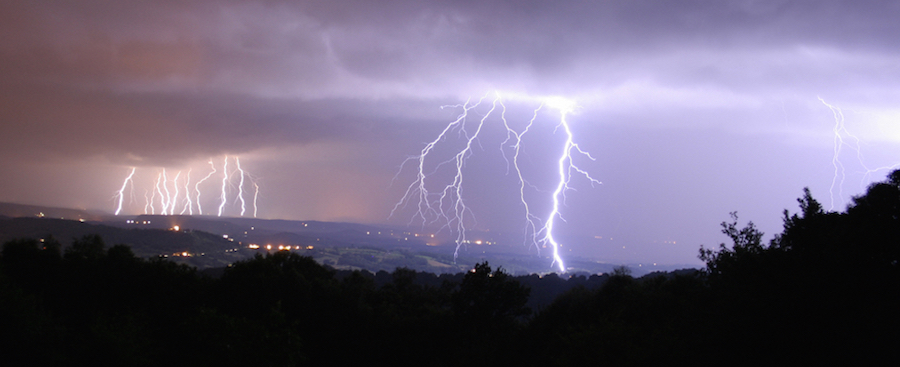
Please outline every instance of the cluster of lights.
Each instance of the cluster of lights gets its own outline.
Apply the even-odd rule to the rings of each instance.
[[[151,221],[147,220],[145,220],[139,221],[130,219],[125,221],[128,224],[141,224],[146,225],[151,224]]]
[[[309,245],[304,247],[299,245],[294,246],[286,245],[274,245],[268,244],[263,246],[256,244],[248,244],[248,249],[260,249],[262,248],[268,251],[276,250],[279,251],[302,250],[313,250],[315,246]]]
[[[200,254],[193,253],[186,251],[182,251],[184,252],[180,252],[172,253],[171,256],[173,257],[183,257],[185,258],[199,256],[205,256],[205,253],[198,253]],[[167,254],[163,254],[158,257],[166,258],[171,257]]]
[[[468,240],[464,243],[466,244],[483,245],[491,245],[496,244],[496,242],[486,241],[481,240],[477,240],[471,241],[473,240]]]

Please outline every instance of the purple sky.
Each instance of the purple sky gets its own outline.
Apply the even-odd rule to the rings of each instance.
[[[753,220],[770,237],[781,230],[781,211],[793,211],[805,185],[828,208],[843,209],[850,196],[861,193],[868,182],[884,179],[887,169],[865,175],[866,170],[900,163],[900,6],[896,1],[598,1],[587,4],[571,1],[284,1],[89,1],[3,2],[0,6],[0,201],[114,211],[114,194],[135,166],[134,202],[124,212],[143,213],[144,195],[164,167],[169,174],[190,169],[193,182],[208,173],[210,156],[219,171],[225,155],[236,156],[260,186],[259,217],[403,224],[414,215],[409,209],[388,220],[388,215],[416,174],[409,165],[391,182],[404,160],[432,141],[460,110],[439,108],[497,91],[506,97],[510,125],[521,131],[542,97],[560,96],[577,102],[579,108],[568,116],[577,142],[597,159],[576,158],[576,162],[603,184],[596,186],[575,178],[558,232],[569,236],[603,237],[581,249],[608,261],[696,262],[697,247],[725,241],[717,225],[737,210],[742,221]],[[515,177],[507,172],[499,147],[504,134],[498,117],[489,122],[465,168],[467,200],[477,220],[470,228],[516,232],[524,220]],[[535,189],[530,194],[538,213],[546,212],[555,177],[554,165],[562,137],[558,114],[544,108],[523,144],[523,168]],[[845,170],[845,181],[835,180],[835,118],[820,98],[844,111],[843,143],[838,160]],[[221,193],[208,183],[202,198],[211,200]],[[201,201],[206,214],[219,205],[213,201]],[[228,206],[226,214],[237,215],[237,206]]]

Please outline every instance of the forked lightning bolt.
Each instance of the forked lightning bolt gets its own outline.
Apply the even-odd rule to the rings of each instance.
[[[835,200],[835,186],[837,186],[838,192],[838,197],[843,203],[843,185],[846,178],[846,169],[840,159],[841,153],[844,147],[848,147],[856,152],[856,159],[864,171],[860,183],[860,188],[864,189],[865,182],[871,178],[872,174],[884,170],[890,170],[900,167],[900,163],[889,166],[885,166],[872,169],[867,166],[863,157],[860,139],[849,132],[845,125],[845,118],[841,109],[828,103],[819,96],[818,100],[831,110],[835,123],[833,128],[834,140],[832,163],[834,167],[834,174],[829,191],[831,203],[829,210],[834,210]]]
[[[118,200],[118,204],[115,213],[116,216],[121,212],[123,203],[124,196],[124,192],[128,184],[132,182],[132,189],[133,185],[132,177],[135,175],[136,167],[134,167],[124,181],[122,186],[115,196]],[[133,189],[132,192],[133,195]]]
[[[573,142],[573,135],[566,119],[567,112],[571,112],[573,106],[569,104],[563,104],[558,106],[561,115],[560,122],[560,126],[565,130],[566,136],[566,141],[564,145],[563,151],[558,160],[558,167],[559,181],[552,197],[553,204],[551,213],[549,214],[546,222],[540,232],[544,236],[540,237],[541,243],[550,243],[553,253],[554,262],[558,265],[561,272],[565,271],[564,265],[559,253],[559,245],[553,237],[553,229],[556,218],[563,220],[559,209],[562,199],[564,200],[565,193],[569,188],[569,184],[572,178],[573,173],[577,173],[590,180],[591,184],[600,184],[600,182],[592,177],[585,171],[577,167],[572,160],[573,151],[588,157],[592,160],[594,159],[590,154],[580,148],[577,144]]]
[[[201,215],[203,214],[200,199],[201,192],[199,188],[200,184],[208,179],[217,172],[213,162],[211,158],[208,162],[213,170],[206,176],[195,184],[196,200],[198,209],[198,213]]]
[[[459,249],[466,244],[466,218],[473,215],[463,199],[465,161],[473,155],[472,146],[481,133],[486,121],[500,108],[500,119],[507,133],[507,138],[499,145],[508,166],[510,162],[503,149],[508,145],[513,149],[512,164],[519,180],[519,195],[525,211],[525,241],[539,249],[548,245],[553,249],[553,264],[565,273],[565,265],[559,253],[560,245],[552,234],[557,220],[563,220],[560,209],[573,176],[580,175],[586,178],[592,185],[601,183],[574,164],[573,155],[577,153],[593,160],[591,156],[574,142],[573,134],[566,119],[567,114],[574,108],[574,103],[560,98],[541,99],[542,104],[535,109],[532,118],[521,132],[515,131],[506,120],[506,108],[499,93],[495,93],[488,111],[476,121],[474,131],[466,126],[473,110],[481,105],[488,95],[483,96],[476,103],[468,99],[463,105],[445,106],[441,108],[461,108],[460,114],[441,131],[437,138],[425,145],[418,155],[408,158],[404,163],[417,162],[416,178],[407,188],[402,198],[394,206],[390,215],[394,216],[398,210],[413,204],[416,209],[409,223],[420,219],[422,226],[439,222],[442,229],[446,228],[456,233],[454,259],[458,257]],[[519,155],[521,151],[523,137],[531,128],[543,106],[558,110],[560,114],[557,130],[561,128],[566,133],[566,140],[557,161],[558,182],[552,194],[552,209],[544,222],[533,213],[525,196],[525,188],[528,184],[519,165]],[[426,162],[438,144],[447,140],[454,133],[463,138],[465,144],[451,159],[436,164],[433,170],[426,169]],[[433,181],[429,178],[444,166],[451,163],[455,168],[452,181],[443,186],[440,191],[430,192],[426,183]]]

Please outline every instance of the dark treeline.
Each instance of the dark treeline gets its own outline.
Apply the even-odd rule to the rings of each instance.
[[[4,360],[26,360],[36,365],[85,364],[222,366],[227,365],[343,365],[387,361],[400,365],[638,365],[684,363],[737,365],[790,364],[859,364],[893,359],[900,334],[900,171],[893,172],[885,182],[874,184],[844,212],[827,212],[805,189],[797,214],[784,213],[784,231],[766,244],[752,222],[740,229],[736,214],[721,226],[732,243],[713,249],[701,248],[700,258],[707,263],[704,270],[654,274],[634,279],[624,267],[610,275],[563,278],[556,275],[513,277],[482,262],[470,273],[439,276],[400,268],[391,273],[339,272],[293,253],[281,252],[240,262],[214,277],[204,276],[188,267],[161,260],[137,259],[126,245],[106,247],[99,236],[85,236],[63,250],[55,239],[7,241],[0,260],[0,351]]]

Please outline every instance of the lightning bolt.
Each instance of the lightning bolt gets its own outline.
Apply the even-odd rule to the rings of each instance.
[[[184,186],[185,192],[185,205],[183,209],[180,213],[180,215],[184,215],[185,212],[188,212],[189,215],[193,215],[192,202],[189,189],[190,178],[190,174],[193,169],[189,169],[185,182]]]
[[[596,160],[589,153],[581,149],[573,140],[573,135],[566,119],[566,114],[572,111],[573,105],[566,103],[555,106],[560,110],[560,123],[559,127],[563,128],[566,134],[566,140],[563,151],[560,156],[558,162],[558,167],[559,181],[552,197],[553,204],[552,209],[544,226],[540,232],[544,235],[541,239],[541,243],[547,243],[551,244],[553,254],[554,264],[558,265],[561,272],[565,272],[565,267],[562,259],[559,254],[559,248],[561,245],[557,243],[553,236],[553,228],[556,219],[564,220],[560,213],[559,207],[561,199],[565,200],[565,192],[570,189],[569,184],[573,175],[573,172],[581,175],[588,179],[592,185],[601,183],[589,175],[589,173],[579,168],[574,164],[572,156],[573,152],[586,156],[592,160]]]
[[[154,211],[152,204],[152,200],[154,199],[155,195],[155,191],[153,191],[154,196],[148,196],[148,192],[145,188],[145,199],[146,203],[144,209],[144,214],[155,214]]]
[[[245,200],[243,195],[244,177],[244,172],[241,167],[239,157],[235,157],[235,159],[237,170],[240,174],[240,181],[238,187],[238,198],[240,202],[241,206],[241,210],[240,215],[243,217],[246,210],[245,205]]]
[[[157,191],[160,197],[160,202],[162,206],[161,215],[165,215],[168,213],[166,212],[167,206],[166,207],[167,200],[167,196],[163,193],[163,189],[160,185],[165,182],[165,169],[163,169],[161,173],[159,173],[156,185]]]
[[[458,258],[459,249],[467,243],[465,221],[467,214],[474,216],[463,200],[464,167],[466,160],[472,156],[472,146],[481,132],[487,119],[499,108],[500,118],[507,133],[506,139],[500,144],[500,149],[507,164],[507,175],[510,162],[503,149],[508,145],[513,148],[512,164],[519,180],[519,195],[525,211],[525,232],[526,243],[530,242],[539,250],[549,244],[553,252],[551,267],[556,264],[561,272],[565,272],[565,265],[559,253],[560,243],[552,236],[556,219],[563,220],[560,208],[565,202],[565,193],[569,190],[573,176],[584,176],[592,185],[601,183],[574,163],[573,155],[578,154],[594,160],[592,156],[576,144],[566,116],[576,107],[573,102],[560,98],[544,99],[522,132],[515,132],[506,119],[506,109],[499,92],[495,92],[490,108],[477,122],[473,133],[465,128],[471,111],[483,103],[488,94],[473,103],[470,98],[463,105],[444,106],[440,108],[462,108],[460,115],[443,129],[436,139],[426,144],[419,154],[404,161],[394,179],[399,176],[407,162],[417,161],[416,178],[407,188],[403,196],[392,209],[390,217],[394,216],[397,211],[407,207],[417,199],[416,210],[408,224],[420,219],[423,226],[439,221],[443,222],[441,229],[447,228],[456,233],[454,259]],[[552,208],[545,221],[541,221],[532,211],[525,197],[525,187],[530,185],[524,178],[519,162],[523,136],[532,128],[540,110],[546,106],[560,111],[560,121],[555,129],[565,131],[566,139],[557,162],[558,182],[551,196]],[[437,164],[433,171],[426,171],[426,159],[434,153],[435,146],[446,140],[455,131],[466,143],[451,159]],[[454,179],[439,192],[429,192],[425,182],[443,166],[452,163],[455,167]]]
[[[843,187],[846,177],[846,170],[840,159],[841,152],[845,146],[855,151],[857,160],[859,164],[863,169],[863,175],[860,181],[860,188],[865,189],[865,184],[872,174],[884,170],[890,170],[900,167],[900,163],[890,166],[886,166],[875,168],[869,168],[866,164],[862,152],[860,139],[848,131],[845,124],[845,118],[841,109],[828,103],[822,98],[818,96],[818,100],[824,105],[829,108],[832,113],[835,123],[833,130],[834,138],[833,155],[832,162],[834,169],[834,174],[829,191],[831,203],[829,210],[834,210],[835,198],[835,186],[837,186],[838,194],[841,204],[846,204],[843,200]]]
[[[510,127],[505,117],[505,105],[501,117],[507,132],[507,137],[501,144],[501,152],[507,163],[507,175],[509,171],[509,161],[506,157],[503,147],[514,137],[516,142],[510,146],[514,149],[513,160],[513,167],[515,168],[519,182],[519,196],[525,212],[525,227],[523,230],[525,244],[528,245],[529,233],[531,238],[530,243],[534,244],[539,251],[537,236],[539,232],[538,227],[540,220],[537,216],[532,213],[528,202],[525,197],[525,189],[527,182],[524,177],[518,161],[521,148],[522,137],[531,129],[543,105],[542,103],[538,108],[535,109],[532,117],[521,133],[518,133]]]
[[[170,197],[167,205],[169,209],[169,214],[174,216],[178,196],[179,194],[179,187],[177,183],[179,178],[181,174],[180,170],[176,175],[172,182],[174,189],[174,196]],[[168,194],[168,189],[167,192]]]
[[[123,183],[122,187],[117,192],[114,198],[118,198],[118,203],[117,208],[114,215],[118,215],[121,212],[123,203],[124,195],[124,191],[129,183],[131,183],[133,189],[133,183],[132,178],[134,175],[137,167],[133,167],[130,173],[126,178]]]
[[[224,208],[226,204],[227,197],[226,196],[226,192],[228,180],[227,162],[228,162],[227,156],[225,156],[223,168],[223,176],[221,196],[221,203],[218,210],[218,216],[221,217]]]
[[[198,212],[201,216],[203,214],[200,200],[201,192],[199,188],[199,185],[208,179],[217,172],[214,166],[212,159],[210,158],[208,162],[213,170],[209,174],[195,184],[196,198],[198,208]]]
[[[255,219],[257,216],[258,211],[258,207],[259,185],[254,181],[252,181],[255,188],[254,199],[253,201],[254,211],[253,215]]]
[[[426,145],[418,156],[408,158],[404,163],[413,160],[418,161],[417,179],[409,185],[403,197],[394,207],[389,216],[393,216],[398,209],[407,205],[414,196],[418,196],[417,211],[409,222],[421,217],[423,226],[443,219],[445,223],[440,229],[456,227],[457,237],[455,241],[454,261],[458,256],[459,249],[466,241],[466,229],[464,221],[464,216],[468,210],[462,198],[463,165],[470,153],[472,143],[477,136],[490,113],[484,115],[479,122],[476,132],[470,136],[466,130],[465,125],[469,112],[480,105],[487,96],[485,95],[475,103],[471,103],[471,99],[466,101],[463,105],[442,106],[441,109],[451,107],[462,108],[462,112],[455,121],[448,124],[436,139]],[[444,187],[440,193],[430,193],[426,186],[426,180],[430,173],[426,174],[425,165],[426,159],[438,143],[446,139],[447,135],[454,131],[458,131],[460,135],[466,135],[466,146],[451,159],[438,165],[436,170],[445,164],[455,161],[456,173],[452,182]],[[452,217],[450,211],[445,210],[445,202],[452,207]],[[495,108],[498,97],[492,105],[491,112]]]

